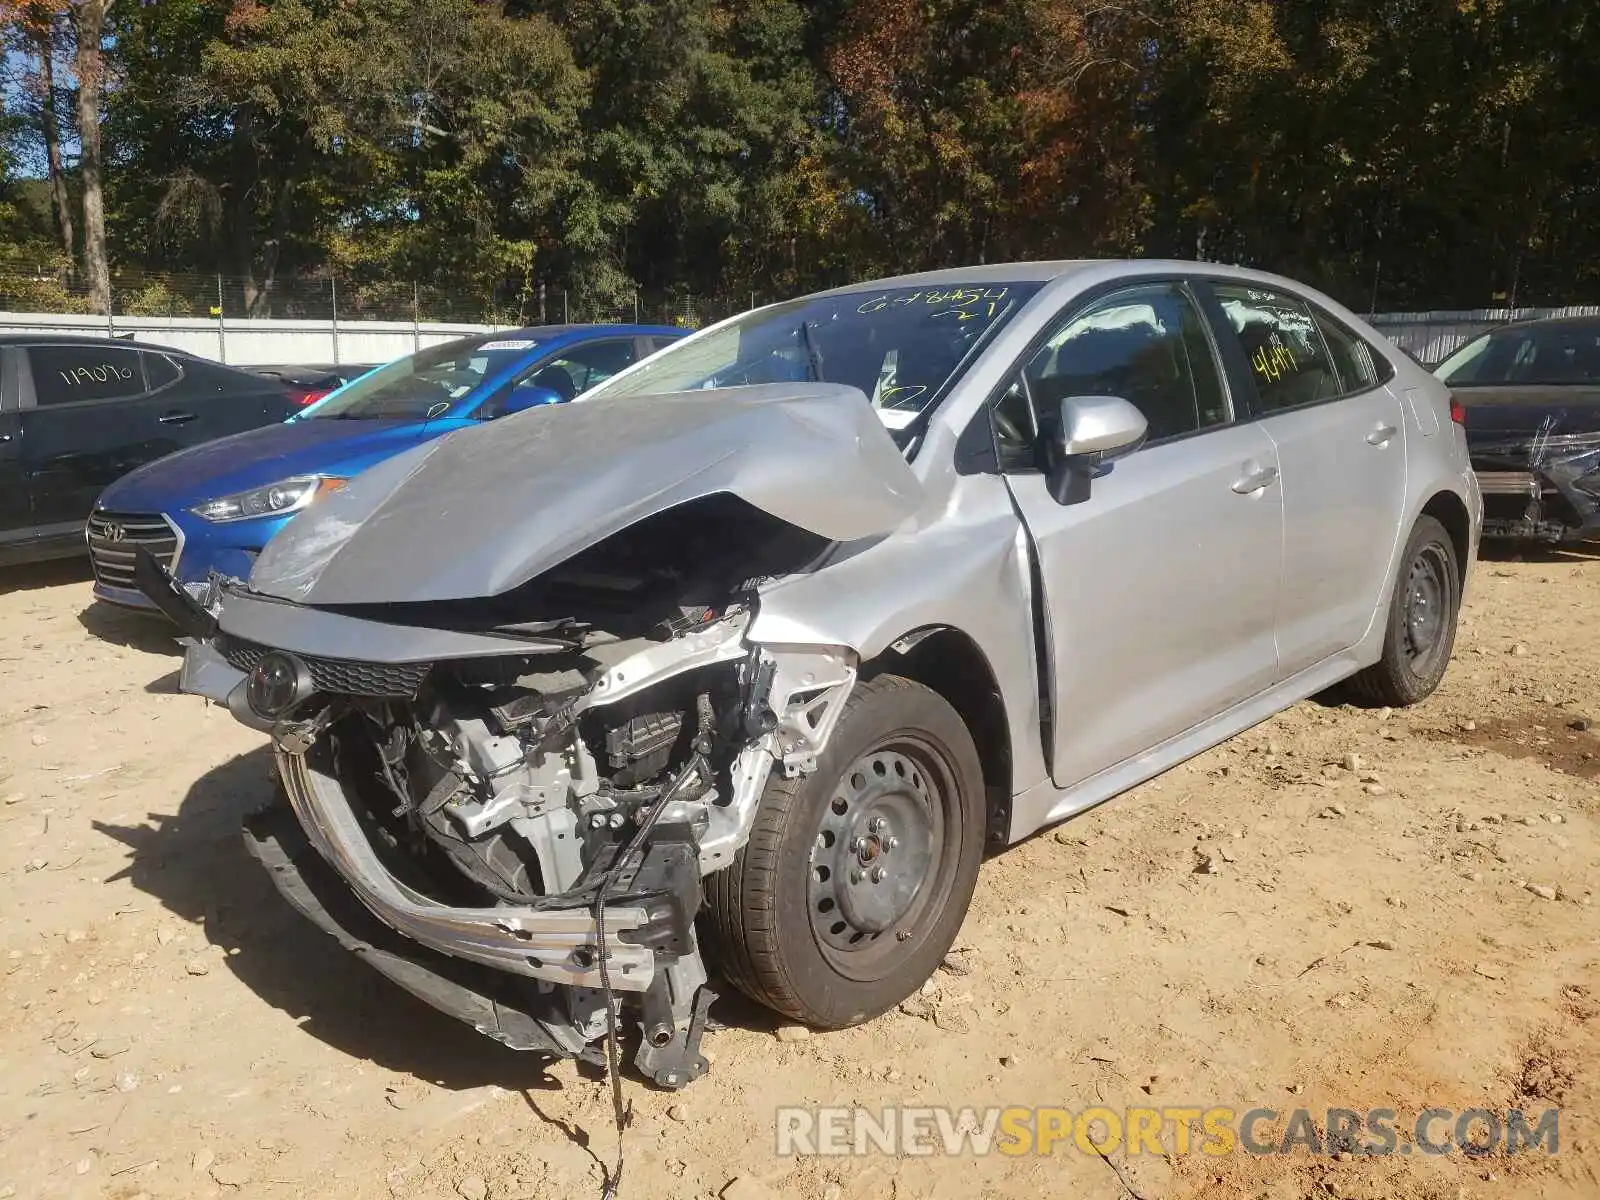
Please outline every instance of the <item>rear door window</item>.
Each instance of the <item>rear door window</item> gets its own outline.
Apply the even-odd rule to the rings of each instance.
[[[595,387],[634,362],[638,356],[635,342],[631,339],[592,343],[576,347],[562,353],[539,371],[540,376],[553,368],[563,371],[574,385],[578,394]]]
[[[1222,334],[1235,337],[1243,351],[1257,394],[1262,415],[1334,399],[1345,391],[1308,304],[1298,298],[1261,287],[1218,282],[1213,289],[1229,324]]]
[[[36,405],[43,407],[90,401],[104,401],[130,398],[142,395],[147,389],[140,351],[125,346],[62,345],[30,347],[28,351],[32,372]]]

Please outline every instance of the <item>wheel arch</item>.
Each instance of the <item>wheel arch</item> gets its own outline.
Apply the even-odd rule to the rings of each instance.
[[[1422,507],[1418,516],[1430,516],[1439,521],[1449,535],[1455,552],[1458,582],[1464,587],[1470,562],[1472,523],[1466,504],[1456,492],[1448,489],[1441,489],[1433,494]]]
[[[890,673],[914,680],[941,696],[958,714],[974,739],[984,776],[988,842],[1003,845],[1007,841],[1014,776],[1012,732],[997,675],[979,643],[968,632],[950,625],[934,624],[912,629],[890,643],[882,653],[861,665],[861,677]]]
[[[1474,557],[1473,537],[1474,523],[1466,499],[1448,482],[1436,482],[1422,504],[1413,510],[1395,543],[1382,588],[1366,631],[1357,647],[1362,667],[1375,662],[1381,653],[1385,631],[1385,620],[1405,565],[1403,561],[1405,546],[1418,520],[1425,516],[1438,520],[1447,532],[1457,559],[1457,582],[1464,597],[1466,580]]]

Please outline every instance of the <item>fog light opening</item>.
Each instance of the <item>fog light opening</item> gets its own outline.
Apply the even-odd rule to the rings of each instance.
[[[265,719],[276,720],[289,714],[313,693],[315,686],[306,665],[292,655],[273,650],[265,655],[249,673],[246,690],[247,702],[252,711]]]

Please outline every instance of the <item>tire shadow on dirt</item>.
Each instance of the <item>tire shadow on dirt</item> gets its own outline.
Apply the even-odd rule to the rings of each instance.
[[[96,821],[93,828],[129,848],[133,860],[119,875],[185,920],[201,921],[207,941],[229,952],[220,961],[260,999],[294,1018],[301,1029],[347,1055],[457,1091],[493,1084],[521,1091],[557,1086],[545,1078],[545,1061],[535,1055],[509,1050],[456,1020],[436,1011],[366,965],[290,907],[246,848],[240,832],[243,816],[272,798],[273,784],[271,753],[264,747],[233,759],[202,776],[190,788],[176,814],[150,813],[148,825],[119,826]]]

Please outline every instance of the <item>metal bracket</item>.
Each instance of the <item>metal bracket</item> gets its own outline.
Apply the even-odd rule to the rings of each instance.
[[[703,1076],[709,1070],[709,1062],[700,1052],[700,1043],[706,1027],[709,1007],[719,994],[703,985],[697,990],[691,1015],[686,1027],[676,1032],[672,1040],[662,1047],[651,1046],[647,1038],[641,1045],[635,1060],[636,1066],[659,1086],[669,1090],[678,1090]]]
[[[343,705],[328,704],[310,719],[299,721],[279,721],[272,727],[272,735],[275,747],[284,753],[298,756],[303,755],[309,750],[343,710]]]

